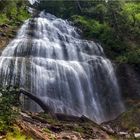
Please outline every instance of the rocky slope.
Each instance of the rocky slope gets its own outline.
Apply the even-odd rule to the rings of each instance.
[[[16,121],[16,125],[13,125],[17,127],[21,134],[17,134],[14,129],[14,131],[9,134],[11,135],[2,136],[0,137],[4,140],[15,140],[14,137],[17,140],[21,140],[19,139],[22,138],[22,140],[96,140],[123,140],[128,139],[132,140],[134,139],[139,140],[140,136],[140,126],[139,118],[137,117],[140,113],[139,106],[136,106],[135,108],[128,111],[119,116],[118,118],[112,121],[104,123],[100,125],[97,124],[91,121],[85,117],[78,118],[73,116],[65,116],[61,114],[57,114],[57,116],[52,118],[50,115],[43,113],[39,113],[21,112],[20,115],[19,119]]]
[[[7,45],[10,41],[11,40],[16,36],[17,29],[19,25],[16,27],[11,26],[6,24],[2,24],[4,25],[0,25],[0,55],[2,51]]]

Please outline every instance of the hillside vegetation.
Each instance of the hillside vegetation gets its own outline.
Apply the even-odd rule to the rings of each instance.
[[[28,2],[25,0],[10,0],[12,1],[4,0],[0,0],[0,50],[1,52],[3,48],[6,47],[6,46],[12,38],[14,38],[17,32],[17,30],[22,23],[27,19],[31,16],[30,15],[27,10]]]
[[[27,1],[23,0],[19,0],[9,1],[6,0],[6,1],[1,0],[3,1],[0,1],[0,25],[5,24],[7,24],[13,26],[13,25],[17,26],[17,23],[18,25],[21,21],[22,22],[29,17],[29,14],[27,10]]]

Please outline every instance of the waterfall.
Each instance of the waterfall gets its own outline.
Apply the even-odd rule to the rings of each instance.
[[[35,18],[28,19],[23,25],[19,31],[16,38],[4,49],[0,58],[0,83],[3,85],[18,85],[24,88],[34,94],[38,97],[45,103],[50,106],[53,111],[57,113],[66,113],[64,114],[79,116],[84,115],[98,123],[109,120],[114,118],[121,113],[124,109],[123,105],[121,101],[119,89],[113,67],[109,59],[105,57],[103,50],[99,43],[94,42],[81,39],[77,28],[73,27],[67,20],[63,20],[45,12],[41,12],[39,16]],[[25,98],[25,108],[37,111],[41,110],[38,105],[31,101]]]

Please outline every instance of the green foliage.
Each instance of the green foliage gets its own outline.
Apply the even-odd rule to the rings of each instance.
[[[4,88],[2,88],[4,87],[0,88],[0,132],[5,132],[9,129],[10,129],[11,124],[14,122],[18,113],[18,108],[17,108],[19,105],[19,92],[17,88],[13,88],[13,87],[8,86]]]
[[[128,59],[127,56],[120,55],[122,56],[118,56],[116,59],[117,62],[122,63],[128,63]]]
[[[46,132],[50,140],[56,140],[55,135],[52,135],[52,131],[47,128],[44,128],[43,131]]]
[[[44,118],[43,119],[47,120],[47,122],[51,124],[55,124],[58,123],[58,120],[54,118],[51,118],[53,117],[49,114],[44,113],[40,113],[39,112],[38,117]]]
[[[12,1],[0,1],[0,25],[4,24],[15,25],[19,23],[19,22],[23,22],[25,19],[29,18],[29,14],[26,8],[26,2],[23,0],[16,0]]]
[[[22,133],[21,131],[18,127],[14,126],[13,128],[13,132],[8,132],[6,135],[6,140],[33,140],[33,139],[28,137],[23,134]]]
[[[74,130],[75,131],[80,133],[84,133],[85,131],[84,127],[82,126],[78,126],[76,127],[75,125]]]
[[[128,63],[140,64],[140,49],[136,49],[138,50],[135,50],[131,52],[129,52],[127,53]]]
[[[77,15],[73,16],[72,17],[72,18],[75,24],[81,28],[84,32],[85,37],[90,38],[94,38],[92,37],[97,38],[98,38],[104,27],[102,26],[105,26],[101,24],[97,21],[92,19],[89,19],[83,16],[77,16],[79,15],[75,16]]]
[[[7,18],[6,14],[4,14],[0,13],[0,24],[3,24],[9,22],[8,18]]]

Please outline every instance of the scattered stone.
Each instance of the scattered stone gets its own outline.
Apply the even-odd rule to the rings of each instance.
[[[121,136],[125,137],[126,138],[130,138],[132,136],[127,132],[118,132],[118,135]]]
[[[0,36],[6,36],[6,34],[1,32],[0,31]]]
[[[140,138],[140,133],[134,133],[134,137],[136,138]]]
[[[103,125],[102,128],[107,131],[111,133],[115,133],[115,131],[109,126],[111,125]]]
[[[128,135],[128,132],[119,132],[119,135]]]
[[[4,136],[0,136],[0,140],[4,139]]]
[[[27,113],[21,112],[20,111],[20,115],[24,117],[31,118]]]
[[[54,132],[57,133],[62,131],[62,129],[58,126],[50,126],[49,129]]]
[[[83,140],[83,139],[80,134],[80,133],[75,132],[71,131],[73,132],[62,132],[58,134],[56,138],[58,139],[56,140]]]

